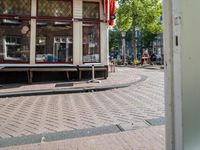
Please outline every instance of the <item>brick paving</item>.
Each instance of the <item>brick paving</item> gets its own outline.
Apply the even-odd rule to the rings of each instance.
[[[133,70],[128,69],[116,68],[116,72],[114,73],[109,73],[109,77],[106,80],[101,78],[99,79],[101,82],[100,84],[96,83],[87,83],[87,81],[83,81],[75,82],[77,81],[72,82],[63,82],[47,83],[49,82],[43,83],[34,83],[30,85],[31,84],[7,84],[9,85],[4,84],[3,87],[0,87],[0,95],[1,93],[10,92],[21,91],[40,90],[52,89],[65,88],[71,88],[84,87],[103,86],[117,84],[121,84],[128,83],[136,81],[141,78],[138,75],[133,72]],[[70,83],[74,84],[69,86]],[[130,74],[131,72],[131,76]]]
[[[101,148],[92,147],[88,149],[104,149],[103,145],[108,145],[105,149],[118,149],[109,146],[109,140],[110,137],[112,142],[117,143],[117,139],[127,136],[134,140],[127,139],[130,143],[126,144],[126,141],[120,141],[121,145],[119,143],[119,149],[123,149],[124,143],[125,145],[125,149],[134,145],[138,149],[158,149],[150,143],[152,135],[153,137],[152,141],[157,142],[159,149],[162,149],[164,137],[164,127],[156,127],[146,128],[144,120],[155,118],[164,117],[164,75],[163,71],[157,70],[151,70],[127,68],[117,68],[121,75],[119,80],[125,81],[130,78],[134,80],[138,74],[148,76],[147,80],[123,89],[117,89],[100,92],[87,93],[69,94],[45,96],[18,97],[14,98],[0,98],[0,138],[8,138],[29,135],[44,133],[54,133],[60,131],[66,131],[71,130],[105,126],[107,125],[118,124],[123,126],[127,126],[131,125],[133,129],[141,128],[145,129],[133,131],[133,130],[120,133],[94,137],[96,141],[92,138],[89,143],[85,142],[88,146],[96,144]],[[63,143],[70,149],[84,149],[84,141],[88,138],[69,140]],[[42,145],[38,147],[35,144],[33,149],[44,149]],[[137,138],[136,131],[140,136],[144,136],[138,139]],[[62,141],[58,148],[63,146]],[[51,147],[51,142],[46,146]],[[130,77],[125,76],[134,76],[134,79]],[[114,82],[118,82],[116,77]],[[162,135],[161,140],[159,140],[160,135]],[[144,140],[146,142],[138,144]],[[26,149],[26,146],[22,147],[22,149]],[[131,144],[132,142],[136,144]]]
[[[71,94],[44,96],[19,97],[13,98],[4,98],[0,99],[0,138],[7,138],[34,134],[54,132],[68,130],[79,129],[103,126],[113,124],[133,124],[133,126],[139,126],[147,119],[157,118],[164,115],[164,93],[163,88],[164,84],[163,79],[163,72],[159,71],[151,71],[126,68],[122,70],[133,72],[140,74],[147,75],[149,78],[145,81],[127,88],[110,90],[101,92],[75,94]]]
[[[14,147],[2,148],[2,150],[24,150],[28,149],[35,150],[84,150],[165,150],[165,130],[164,126],[158,126],[156,127],[152,127],[135,130],[128,131],[119,133],[102,135],[98,136],[87,137],[74,139],[65,140],[52,142],[48,142],[44,143],[27,145],[18,146]]]

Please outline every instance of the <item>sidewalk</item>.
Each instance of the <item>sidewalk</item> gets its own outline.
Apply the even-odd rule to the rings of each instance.
[[[54,93],[52,94],[71,93],[84,92],[96,90],[103,90],[130,86],[132,84],[141,80],[146,80],[144,79],[146,78],[134,73],[134,68],[131,72],[129,68],[116,68],[116,72],[114,73],[109,73],[109,77],[106,79],[98,79],[102,82],[100,83],[87,83],[87,81],[64,82],[46,83],[36,83],[29,85],[31,84],[13,84],[3,85],[0,89],[0,97],[22,96],[24,96],[49,94]]]
[[[2,148],[2,150],[24,150],[28,149],[33,150],[82,150],[165,150],[165,130],[164,126],[157,126],[155,127],[150,127],[142,129],[127,131],[118,133],[101,135],[74,139],[65,140],[61,141],[49,142],[37,144],[26,145],[18,146],[14,147]]]
[[[117,68],[117,73],[111,73],[108,80],[102,80],[102,84],[88,84],[85,82],[81,82],[77,85],[91,85],[95,88],[104,88],[110,84],[115,85],[132,82],[133,85],[126,88],[116,89],[99,92],[95,92],[51,95],[23,97],[0,98],[0,146],[3,150],[8,149],[14,150],[17,149],[21,150],[24,149],[60,149],[75,150],[79,149],[100,150],[119,150],[130,150],[163,150],[165,141],[163,121],[160,119],[164,118],[164,75],[163,71],[120,67],[122,68]],[[42,87],[43,84],[27,85],[31,91],[31,86]],[[146,77],[146,81],[140,82],[144,76]],[[64,87],[64,90],[70,90],[70,87]],[[53,87],[62,90],[63,86],[59,87]],[[26,91],[26,85],[21,85]],[[56,85],[56,83],[43,85],[49,85]],[[1,89],[5,91],[10,89]],[[46,139],[42,140],[43,136]]]

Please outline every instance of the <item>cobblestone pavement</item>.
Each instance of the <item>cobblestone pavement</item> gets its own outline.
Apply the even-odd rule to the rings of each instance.
[[[153,127],[135,130],[118,133],[96,136],[88,137],[59,141],[43,143],[39,144],[25,145],[13,147],[4,148],[1,150],[25,150],[29,149],[34,150],[165,150],[165,145],[164,126],[156,126],[158,127]]]
[[[100,92],[88,93],[83,93],[47,96],[15,97],[17,98],[4,98],[0,99],[0,138],[6,138],[43,133],[71,130],[78,129],[97,127],[114,124],[119,124],[123,126],[127,126],[131,125],[134,128],[142,127],[146,126],[145,119],[149,119],[161,117],[164,117],[164,75],[163,71],[157,70],[150,70],[127,68],[120,68],[122,72],[133,76],[138,74],[145,75],[148,77],[146,81],[141,82],[136,85],[121,89],[117,89]]]

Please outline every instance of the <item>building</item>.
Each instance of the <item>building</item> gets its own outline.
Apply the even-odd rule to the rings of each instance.
[[[160,61],[157,63],[164,64],[164,59],[163,44],[163,33],[159,33],[155,38],[153,42],[153,52],[157,55],[157,59]]]
[[[57,67],[61,66],[64,67],[73,66],[75,67],[83,65],[95,64],[101,66],[108,66],[108,32],[109,24],[112,25],[114,20],[114,0],[35,0],[0,0],[0,60],[1,72],[4,68],[13,67],[42,67],[46,66],[51,67]]]

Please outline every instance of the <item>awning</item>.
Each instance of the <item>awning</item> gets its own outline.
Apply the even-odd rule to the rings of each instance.
[[[115,0],[102,0],[103,11],[105,15],[107,21],[108,20],[109,21],[109,25],[114,25],[115,15]]]

